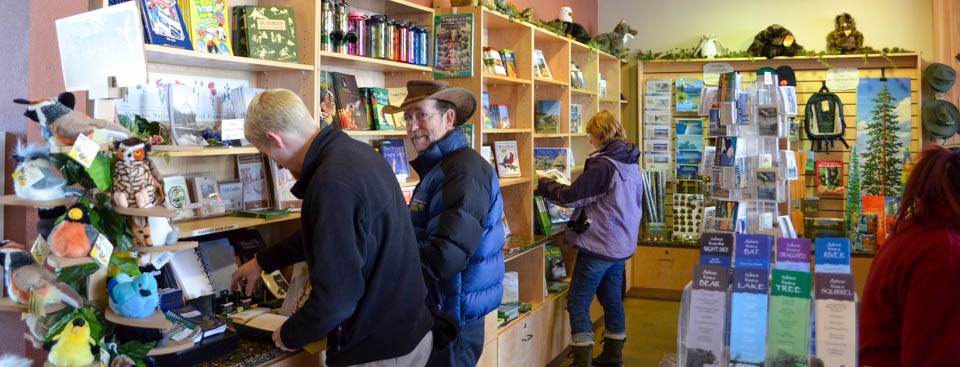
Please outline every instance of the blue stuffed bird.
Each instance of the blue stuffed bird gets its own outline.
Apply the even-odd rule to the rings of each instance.
[[[156,309],[159,303],[159,296],[157,290],[157,283],[153,275],[145,273],[133,278],[126,274],[120,273],[108,283],[109,301],[109,306],[115,311],[123,317],[140,319],[150,317]]]

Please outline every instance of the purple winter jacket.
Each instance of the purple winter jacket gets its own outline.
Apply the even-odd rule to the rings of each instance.
[[[561,206],[575,208],[572,219],[580,218],[582,214],[592,221],[589,227],[582,235],[568,229],[566,236],[567,243],[591,255],[610,261],[618,261],[630,258],[636,250],[642,214],[642,177],[639,171],[638,161],[640,153],[638,147],[623,140],[614,140],[590,155],[586,161],[585,168],[580,177],[569,186],[560,184],[548,178],[540,178],[538,190],[543,197]]]

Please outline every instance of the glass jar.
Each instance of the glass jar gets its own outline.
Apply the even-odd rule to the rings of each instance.
[[[384,47],[385,51],[384,55],[384,59],[389,60],[395,60],[395,47],[396,41],[394,20],[387,18],[385,24],[384,41]]]
[[[368,55],[373,58],[382,59],[386,59],[386,50],[385,48],[388,43],[386,37],[386,17],[383,15],[372,15],[367,23],[367,27],[371,30],[368,33],[368,39],[370,43],[370,51]]]
[[[355,41],[348,43],[348,52],[350,55],[363,56],[367,55],[365,48],[366,38],[368,37],[365,24],[367,19],[366,15],[360,12],[354,11],[349,14],[348,21],[349,32],[355,33]]]
[[[395,54],[396,56],[394,60],[399,62],[408,63],[408,48],[407,44],[409,40],[409,36],[408,32],[409,26],[407,22],[403,21],[397,21],[395,24],[396,37],[397,41],[395,45],[396,50]]]
[[[422,66],[428,65],[429,61],[429,36],[427,31],[424,26],[420,26],[417,33],[419,51],[418,64]]]

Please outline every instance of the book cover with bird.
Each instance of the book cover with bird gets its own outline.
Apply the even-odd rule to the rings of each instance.
[[[520,164],[519,162],[520,158],[516,141],[498,141],[494,143],[494,157],[496,162],[497,170],[499,177],[521,177]]]

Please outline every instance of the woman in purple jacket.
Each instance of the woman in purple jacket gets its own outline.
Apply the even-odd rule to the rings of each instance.
[[[602,111],[591,118],[586,127],[591,143],[597,150],[588,157],[582,175],[568,187],[546,177],[539,178],[539,192],[546,198],[562,206],[575,208],[566,236],[566,242],[579,250],[568,295],[568,309],[571,324],[574,360],[572,366],[579,367],[598,366],[622,366],[622,349],[626,336],[625,316],[623,302],[625,279],[625,261],[631,257],[636,249],[641,218],[642,182],[638,164],[640,152],[636,146],[626,141],[623,127],[609,111]],[[593,337],[589,309],[595,294],[604,310],[605,330],[603,334],[604,351],[592,361]]]

